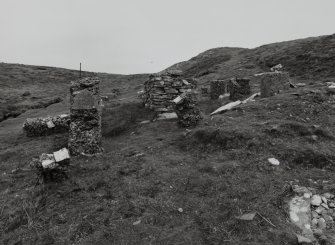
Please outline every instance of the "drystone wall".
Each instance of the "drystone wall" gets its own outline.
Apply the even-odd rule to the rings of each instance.
[[[27,118],[24,123],[23,125],[23,129],[27,136],[29,137],[42,136],[54,134],[68,131],[70,122],[70,115],[66,114],[62,114],[64,115],[59,115],[54,117],[38,118]]]
[[[214,80],[210,82],[210,98],[213,100],[215,100],[219,98],[220,96],[221,95],[229,93],[228,87],[229,83],[229,80]]]
[[[261,97],[264,97],[263,98],[272,96],[281,92],[281,91],[289,89],[290,84],[289,73],[285,72],[268,72],[258,75],[257,77],[260,81],[260,87]]]
[[[242,100],[246,98],[251,94],[250,79],[244,78],[234,78],[230,80],[229,84],[230,100],[236,101],[237,100]]]
[[[196,96],[194,92],[186,92],[174,99],[175,107],[175,111],[178,117],[178,122],[180,126],[185,127],[189,127],[196,126],[198,123],[202,118],[200,110],[197,105],[197,100]]]
[[[174,108],[173,99],[185,92],[191,91],[197,87],[197,81],[194,79],[187,79],[183,78],[179,75],[166,73],[162,74],[151,75],[144,85],[144,92],[142,95],[142,99],[145,106],[150,108],[160,113],[165,112],[173,112]]]
[[[69,134],[69,147],[71,155],[77,155],[81,154],[88,155],[94,155],[102,152],[101,141],[101,115],[100,92],[100,80],[97,78],[83,78],[85,79],[78,80],[71,83],[70,92],[70,112],[71,120]]]

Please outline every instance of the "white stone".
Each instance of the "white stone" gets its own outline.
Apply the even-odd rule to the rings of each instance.
[[[328,199],[330,199],[334,198],[334,195],[330,193],[326,193],[322,194],[322,196]]]
[[[328,207],[329,205],[329,208],[335,208],[335,204],[333,203],[329,203]]]
[[[326,198],[323,196],[321,196],[321,200],[322,198],[323,203],[327,204],[328,202],[327,203],[327,198]]]
[[[312,244],[312,241],[309,239],[300,235],[297,235],[299,245],[300,244]]]
[[[41,164],[43,168],[47,168],[51,169],[55,167],[56,165],[56,164],[53,154],[42,154],[40,158]]]
[[[269,157],[268,162],[273,165],[277,166],[281,163],[275,158],[270,158]]]
[[[256,215],[256,213],[254,212],[252,213],[248,213],[244,214],[238,218],[241,220],[245,220],[249,221],[253,220]]]
[[[55,124],[50,120],[48,120],[46,124],[47,124],[48,128],[54,128],[55,126]]]
[[[182,213],[183,211],[183,209],[182,208],[178,208],[178,212]]]
[[[309,193],[304,193],[304,198],[309,199],[311,196]]]
[[[324,203],[323,203],[320,205],[326,209],[329,209],[328,205]]]
[[[156,119],[158,120],[162,120],[173,119],[177,119],[178,117],[176,113],[174,112],[170,113],[165,113],[159,114],[158,118]]]
[[[178,104],[183,98],[180,96],[178,96],[172,101],[176,104]]]
[[[319,214],[320,214],[326,209],[324,207],[320,206],[316,209],[315,208],[315,212]]]
[[[56,162],[60,162],[62,161],[70,158],[69,152],[67,148],[64,148],[60,150],[53,153],[54,158]]]
[[[322,200],[320,196],[318,195],[313,195],[311,199],[311,205],[316,206],[320,206],[320,205],[322,202]]]

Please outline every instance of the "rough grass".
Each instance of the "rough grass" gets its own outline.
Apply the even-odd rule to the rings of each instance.
[[[34,173],[28,169],[28,159],[43,152],[51,152],[67,143],[67,134],[36,138],[26,138],[18,134],[12,143],[8,141],[0,153],[2,177],[0,181],[1,204],[0,229],[2,243],[45,244],[276,244],[295,244],[297,229],[288,223],[286,200],[291,194],[285,190],[289,182],[325,190],[334,184],[334,119],[330,97],[321,103],[310,99],[309,94],[303,94],[299,99],[288,94],[253,102],[238,109],[211,118],[205,115],[204,121],[189,133],[178,127],[176,121],[157,121],[142,125],[137,122],[152,119],[153,115],[138,103],[107,103],[103,113],[103,140],[104,154],[89,158],[81,156],[72,159],[68,180],[36,186]],[[259,212],[253,222],[238,221],[237,216],[248,212]],[[280,162],[280,166],[270,166],[266,159],[270,157],[276,157]],[[212,106],[212,102],[201,102],[203,110]],[[317,135],[316,140],[311,141],[311,135]],[[315,110],[321,111],[316,116],[312,116]],[[304,110],[296,106],[304,103]],[[18,139],[21,143],[15,146]]]
[[[122,104],[113,108],[105,108],[103,114],[104,114],[102,122],[102,127],[103,131],[102,132],[104,137],[114,137],[130,131],[135,129],[142,120],[152,120],[155,115],[151,110],[144,108],[142,103],[137,102]]]

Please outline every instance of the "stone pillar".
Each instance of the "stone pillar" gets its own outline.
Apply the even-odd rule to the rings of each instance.
[[[250,79],[242,78],[234,78],[230,80],[229,86],[230,96],[230,100],[236,101],[238,100],[242,100],[246,98],[251,94]]]
[[[175,110],[178,117],[180,126],[185,127],[189,127],[196,126],[198,123],[202,118],[200,110],[197,105],[197,101],[196,96],[193,92],[186,92],[174,99],[173,101],[175,104]]]
[[[210,86],[210,98],[213,100],[215,100],[219,98],[219,96],[224,94],[228,93],[228,85],[227,81],[223,80],[213,80],[215,81],[211,81]]]
[[[101,115],[100,92],[100,80],[97,78],[84,78],[71,83],[70,92],[70,114],[71,120],[69,134],[69,147],[71,155],[77,155],[81,154],[86,155],[94,155],[102,152],[101,141]]]
[[[259,74],[261,97],[263,98],[272,96],[279,93],[284,90],[287,90],[289,87],[289,74],[286,72],[268,72],[260,75]]]

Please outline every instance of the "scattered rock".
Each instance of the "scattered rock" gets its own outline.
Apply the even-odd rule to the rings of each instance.
[[[312,196],[311,195],[310,193],[304,193],[303,197],[304,195],[304,198],[308,199]]]
[[[312,240],[310,240],[310,239],[300,235],[297,235],[298,243],[299,244],[312,244]]]
[[[328,205],[324,203],[323,203],[320,205],[326,209],[329,209]]]
[[[163,120],[176,119],[178,118],[177,114],[174,112],[170,112],[172,113],[165,112],[167,113],[163,113],[159,114],[157,120]]]
[[[326,198],[323,196],[321,196],[322,202],[326,204],[328,203],[327,198]]]
[[[133,225],[139,225],[141,222],[141,220],[140,220],[133,222]]]
[[[311,199],[311,205],[316,206],[320,206],[322,202],[322,201],[321,197],[318,195],[313,195]]]
[[[326,209],[324,207],[320,206],[319,207],[315,209],[315,212],[319,214],[320,214]]]
[[[324,230],[326,227],[326,223],[325,219],[321,217],[322,218],[318,219],[318,221],[317,225],[319,229]]]
[[[249,221],[253,220],[256,215],[256,212],[251,212],[253,213],[248,213],[244,214],[239,217],[237,218],[241,220]]]
[[[279,160],[278,160],[275,158],[269,158],[268,161],[270,164],[277,166],[280,164]]]
[[[146,121],[141,121],[140,124],[148,124],[152,121],[148,120],[144,120]]]

